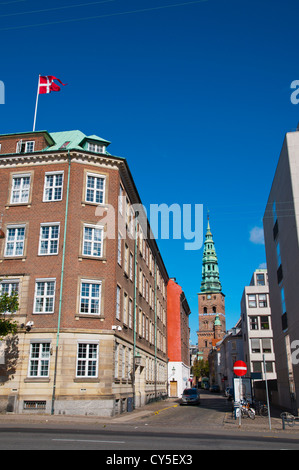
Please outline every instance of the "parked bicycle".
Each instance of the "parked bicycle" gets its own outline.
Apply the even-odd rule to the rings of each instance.
[[[257,415],[264,416],[264,417],[268,416],[268,409],[267,405],[259,401],[255,401],[253,405],[256,413]]]
[[[250,407],[250,403],[248,401],[244,400],[242,401],[241,402],[241,417],[244,418],[248,417],[253,420],[255,419],[255,411],[254,409]]]

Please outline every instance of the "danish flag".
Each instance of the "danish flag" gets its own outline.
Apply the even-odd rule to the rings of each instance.
[[[61,80],[53,76],[40,76],[39,79],[39,94],[44,94],[49,93],[52,91],[60,91],[60,86],[55,83],[54,80],[56,80],[64,86],[66,85],[61,82]]]

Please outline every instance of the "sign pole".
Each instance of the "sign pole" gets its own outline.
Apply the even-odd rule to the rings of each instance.
[[[241,403],[242,383],[242,376],[245,376],[247,372],[247,367],[246,363],[240,360],[234,363],[233,368],[235,375],[239,377],[239,426],[241,426],[241,411],[242,407]]]
[[[240,375],[239,380],[239,427],[241,427],[241,399],[242,383],[242,378]]]
[[[265,375],[266,392],[267,400],[268,414],[269,424],[269,428],[271,431],[271,421],[270,410],[269,395],[268,391],[267,376],[266,367],[265,354],[263,354],[264,373]]]

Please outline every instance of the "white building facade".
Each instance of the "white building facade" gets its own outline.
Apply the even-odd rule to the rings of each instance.
[[[265,356],[266,370],[266,376],[267,380],[276,380],[276,376],[275,359],[272,324],[269,291],[268,275],[266,269],[257,269],[253,274],[250,285],[245,287],[241,301],[241,312],[244,355],[244,360],[247,365],[248,371],[247,376],[260,377],[260,380],[265,380],[265,375],[263,363],[263,359]]]

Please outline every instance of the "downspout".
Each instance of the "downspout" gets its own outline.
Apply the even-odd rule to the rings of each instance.
[[[134,272],[134,321],[133,342],[133,372],[132,376],[133,382],[133,409],[135,409],[135,400],[136,396],[135,381],[135,367],[136,345],[136,341],[137,319],[137,300],[136,296],[137,290],[137,218],[140,212],[136,212],[135,215],[135,260],[134,265],[135,263]]]
[[[51,415],[55,414],[54,413],[54,409],[56,390],[57,371],[58,359],[58,350],[60,331],[62,300],[64,269],[65,259],[66,239],[67,226],[68,214],[69,190],[70,182],[70,176],[71,162],[70,153],[68,149],[68,171],[67,188],[66,199],[65,220],[64,229],[63,248],[62,259],[61,274],[60,289],[59,306],[58,319],[57,330],[56,343],[55,362],[53,383],[52,402],[51,411]]]

